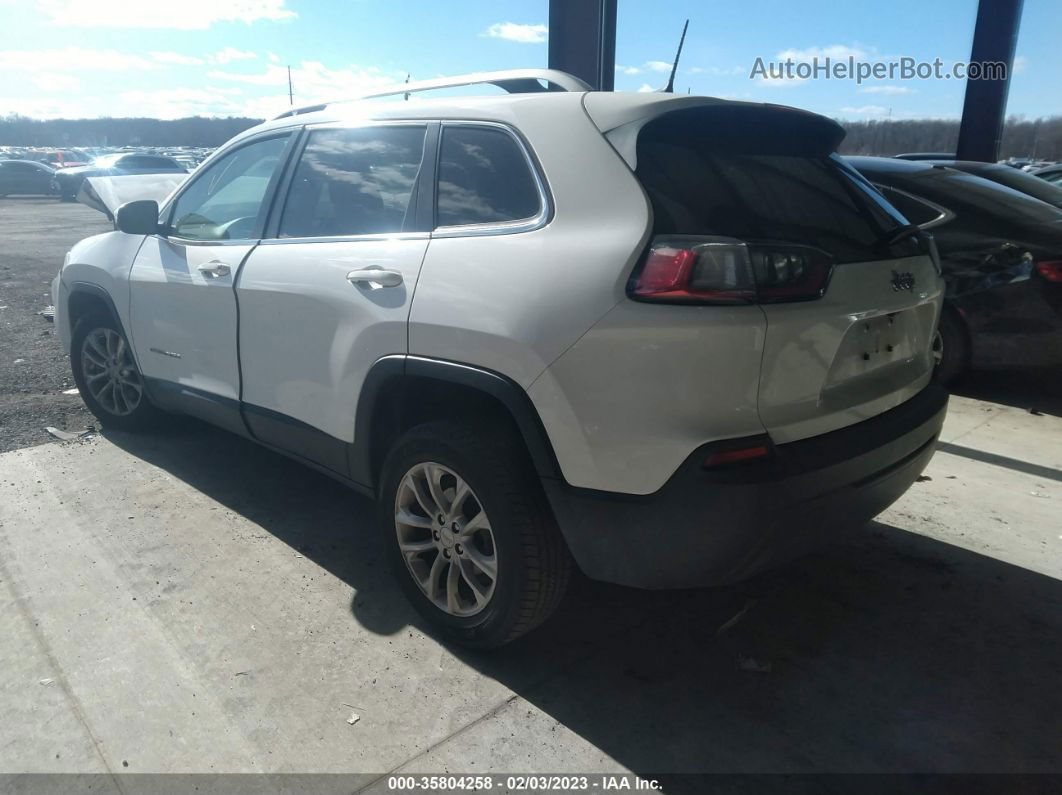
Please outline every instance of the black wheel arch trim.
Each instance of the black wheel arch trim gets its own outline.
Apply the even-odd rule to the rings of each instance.
[[[540,417],[526,391],[510,378],[489,369],[455,362],[410,355],[391,355],[377,360],[366,375],[358,401],[355,420],[355,443],[349,447],[349,471],[353,481],[375,488],[371,439],[375,415],[380,408],[378,401],[385,386],[394,380],[406,377],[417,377],[437,380],[475,389],[497,400],[511,415],[524,441],[537,474],[543,478],[558,479],[562,477],[553,448]]]
[[[76,281],[71,283],[68,294],[67,303],[68,310],[76,294],[86,294],[102,300],[113,319],[118,325],[123,334],[128,338],[115,304],[109,293],[101,286],[90,282]],[[76,324],[71,323],[71,332]]]

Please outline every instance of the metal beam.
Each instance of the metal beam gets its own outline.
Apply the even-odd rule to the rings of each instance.
[[[1006,65],[1002,79],[967,80],[964,104],[956,154],[958,159],[992,162],[997,161],[1003,130],[1009,85],[1012,72],[1023,0],[979,0],[970,59],[971,64],[1002,63]]]
[[[613,91],[614,83],[617,0],[550,0],[549,13],[548,68],[567,72],[583,80],[596,90]]]

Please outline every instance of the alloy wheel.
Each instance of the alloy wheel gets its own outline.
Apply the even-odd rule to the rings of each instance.
[[[121,334],[111,328],[96,328],[84,338],[81,350],[81,363],[86,387],[96,402],[107,412],[116,416],[126,416],[132,414],[139,406],[143,397],[143,383],[132,357],[132,353]]]
[[[479,613],[487,606],[494,592],[498,570],[497,550],[489,519],[482,504],[468,484],[452,469],[435,462],[421,462],[410,468],[400,481],[395,500],[395,526],[399,548],[407,568],[420,589],[438,608],[453,616],[466,617]]]

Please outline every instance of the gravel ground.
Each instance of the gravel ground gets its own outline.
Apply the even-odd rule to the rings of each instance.
[[[79,396],[61,394],[73,386],[68,360],[62,349],[52,324],[38,313],[51,303],[50,284],[70,247],[81,238],[109,230],[111,226],[101,214],[80,204],[63,203],[51,198],[0,198],[0,329],[0,452],[51,441],[45,429],[49,425],[68,430],[82,430],[93,424],[94,419],[85,408]]]

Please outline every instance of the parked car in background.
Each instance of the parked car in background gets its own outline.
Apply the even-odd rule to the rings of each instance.
[[[884,194],[908,219],[934,235],[948,289],[937,342],[938,372],[944,382],[954,381],[975,361],[985,365],[1016,364],[1051,367],[1062,366],[1062,211],[1027,194],[967,172],[937,164],[911,162],[889,158],[852,157],[847,160]],[[1002,166],[1017,175],[1022,172]]]
[[[576,78],[549,70],[521,70],[425,84],[510,86],[535,93],[393,102],[336,103],[294,110],[237,136],[198,168],[164,203],[133,201],[117,210],[117,231],[83,241],[71,250],[53,286],[55,321],[82,397],[105,426],[135,430],[160,419],[160,408],[194,414],[310,464],[379,501],[379,527],[398,576],[415,607],[445,636],[476,647],[498,646],[532,629],[557,608],[574,561],[589,577],[644,588],[692,587],[736,581],[862,525],[900,496],[927,465],[943,421],[947,395],[933,380],[932,340],[945,288],[929,241],[834,153],[844,131],[829,118],[793,109],[671,94],[594,92]],[[396,96],[426,88],[404,83]]]
[[[1054,164],[1039,169],[1033,172],[1034,176],[1047,181],[1055,185],[1062,187],[1062,164]]]
[[[137,174],[187,173],[187,170],[171,157],[133,152],[123,152],[97,158],[91,165],[64,169],[55,173],[61,197],[63,201],[74,201],[85,177],[108,176],[117,176]]]
[[[1002,164],[973,161],[937,160],[934,163],[971,174],[1004,185],[1009,188],[1029,195],[1062,209],[1062,188],[1051,184],[1031,173]]]
[[[0,197],[11,195],[55,195],[58,191],[54,170],[46,165],[35,161],[27,160],[0,160]]]
[[[84,153],[68,150],[50,150],[38,154],[35,159],[44,164],[54,169],[73,167],[86,165],[91,161]]]

